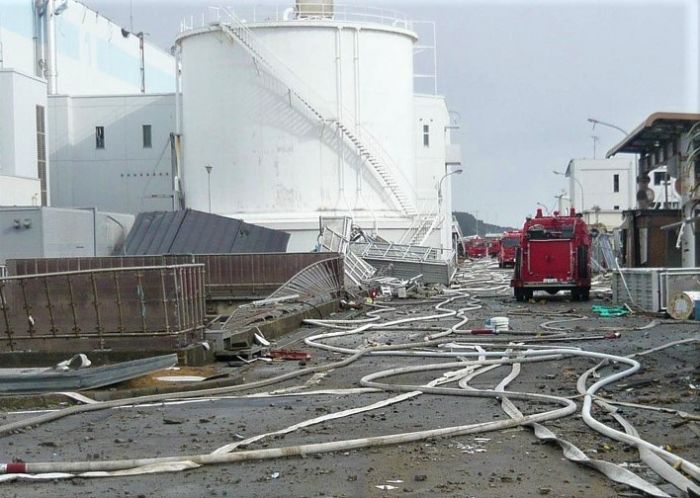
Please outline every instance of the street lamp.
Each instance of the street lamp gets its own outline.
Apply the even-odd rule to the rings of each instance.
[[[563,215],[563,199],[567,199],[570,203],[570,198],[565,196],[565,191],[563,190],[558,194],[553,197],[557,200],[557,208],[559,213]]]
[[[614,129],[622,133],[625,137],[629,136],[629,132],[622,128],[614,124],[606,122],[593,118],[587,118],[587,121],[593,124],[593,129],[597,124],[604,126]],[[634,162],[633,166],[634,170],[632,173],[634,177],[639,175],[638,168],[637,157],[635,154],[634,158]],[[630,196],[630,204],[634,205],[632,194],[632,192],[629,192]]]
[[[211,172],[213,168],[211,165],[206,165],[205,168],[206,171],[208,176],[208,212],[210,213],[212,212],[211,195]]]
[[[579,180],[575,178],[576,177],[572,175],[570,178],[578,185],[581,190],[581,212],[583,213],[585,208],[584,195],[584,189],[582,185]],[[566,176],[566,174],[565,173],[553,170],[554,175]]]
[[[609,127],[617,130],[624,134],[625,136],[629,135],[629,133],[620,127],[616,125],[602,121],[592,118],[588,118],[587,121],[591,123],[595,126],[596,125],[600,125]]]
[[[448,173],[447,173],[440,178],[438,185],[438,205],[441,206],[443,197],[442,194],[442,182],[448,177],[455,174],[461,174],[463,171],[463,169],[457,169],[453,171]]]

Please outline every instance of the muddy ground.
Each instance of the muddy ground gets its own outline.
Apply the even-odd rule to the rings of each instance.
[[[397,496],[524,497],[528,496],[581,497],[642,496],[638,491],[612,482],[595,471],[565,460],[558,445],[539,442],[528,428],[519,428],[384,447],[244,463],[215,465],[169,474],[0,484],[1,497],[187,497],[210,496],[260,497],[370,497]],[[0,462],[97,460],[206,453],[241,438],[276,430],[313,417],[390,398],[391,393],[366,393],[262,398],[234,398],[106,410],[70,417],[0,438]],[[540,323],[556,318],[549,314],[573,311],[589,318],[560,324],[571,339],[620,331],[620,337],[558,343],[624,356],[700,334],[700,322],[675,322],[663,319],[653,328],[632,331],[656,318],[641,315],[619,318],[598,318],[590,311],[593,304],[606,304],[598,298],[586,303],[572,303],[564,292],[554,296],[537,294],[535,303],[516,303],[510,296],[482,297],[482,309],[468,312],[468,327],[482,326],[486,317],[509,316],[513,331],[543,332]],[[483,398],[425,395],[381,409],[325,423],[251,445],[252,449],[331,441],[507,419],[496,400]],[[600,393],[608,398],[698,413],[697,387],[700,379],[698,343],[683,344],[641,357],[642,370]],[[552,431],[581,448],[589,457],[622,464],[675,497],[681,494],[640,464],[638,451],[593,432],[577,414],[544,424]],[[621,408],[623,415],[636,426],[642,437],[697,463],[700,459],[700,424],[677,415],[635,408]],[[576,378],[596,363],[590,359],[570,358],[559,361],[523,364],[522,373],[507,389],[576,397]],[[441,359],[370,356],[307,383],[306,390],[360,387],[359,378],[369,373],[394,367],[446,361]],[[356,348],[359,344],[419,341],[426,334],[425,330],[384,330],[327,342]],[[323,329],[308,325],[281,339],[281,346],[306,350],[313,355],[307,366],[336,361],[343,356],[303,346],[302,339]],[[245,373],[247,382],[303,368],[296,362],[257,363]],[[432,305],[401,301],[395,311],[382,315],[384,320],[432,313]],[[504,366],[475,379],[473,387],[493,388],[511,369]],[[391,381],[425,385],[440,373],[428,372],[395,377]],[[30,415],[0,412],[0,425]],[[519,401],[515,403],[526,415],[544,408]],[[420,325],[445,328],[455,323],[453,318]],[[274,386],[279,389],[305,383],[309,376]],[[611,425],[615,423],[598,409],[595,416]],[[459,308],[465,301],[456,301],[447,307]],[[612,366],[600,372],[607,374],[620,367]],[[363,316],[355,311],[340,316]],[[516,339],[503,333],[498,339]]]

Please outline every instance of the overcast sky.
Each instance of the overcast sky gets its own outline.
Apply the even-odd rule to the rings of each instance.
[[[553,206],[555,194],[568,185],[563,177],[554,175],[551,170],[563,171],[571,158],[593,157],[593,143],[590,117],[616,124],[629,132],[655,111],[699,112],[698,63],[699,0],[458,0],[440,2],[361,0],[360,5],[375,5],[399,9],[414,19],[436,21],[438,53],[438,92],[446,96],[449,109],[458,112],[460,128],[452,138],[462,146],[464,174],[454,177],[454,209],[476,213],[488,222],[516,226],[521,225],[525,215],[535,210],[537,201]],[[195,0],[162,1],[122,0],[82,0],[86,4],[127,28],[133,11],[134,30],[148,32],[152,41],[166,48],[171,45],[183,17],[200,14],[204,6],[218,2]],[[599,158],[623,137],[619,131],[599,126],[595,130]]]

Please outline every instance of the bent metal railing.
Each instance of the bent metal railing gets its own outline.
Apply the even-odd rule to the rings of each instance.
[[[314,307],[331,302],[340,298],[343,288],[344,262],[343,256],[337,254],[318,261],[314,262],[298,272],[271,294],[266,299],[236,308],[224,323],[223,328],[233,329],[246,327],[258,320],[260,316],[264,316],[279,303],[285,305],[300,303]],[[327,257],[330,253],[324,253]]]
[[[0,352],[24,350],[58,351],[119,350],[140,348],[154,350],[183,347],[201,339],[204,327],[205,302],[204,264],[181,264],[183,265],[109,268],[13,276],[0,279]]]

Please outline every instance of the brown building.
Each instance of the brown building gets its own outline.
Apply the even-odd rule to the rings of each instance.
[[[621,266],[630,267],[681,267],[681,251],[676,246],[679,230],[678,226],[667,229],[661,228],[679,221],[680,209],[637,209],[623,212],[624,222],[621,235],[623,260]]]

